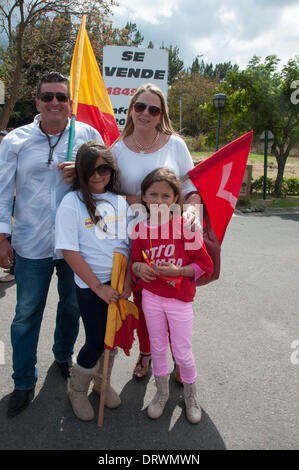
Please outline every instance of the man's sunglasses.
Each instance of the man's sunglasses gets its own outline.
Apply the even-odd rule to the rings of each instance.
[[[134,109],[136,113],[141,113],[145,111],[148,107],[148,113],[149,111],[150,115],[154,117],[159,115],[161,111],[162,110],[158,107],[153,105],[147,106],[145,103],[141,102],[136,102],[134,105]]]
[[[113,171],[112,167],[108,164],[102,164],[95,168],[94,169],[92,175],[93,175],[96,171],[99,176],[106,176],[112,172]]]
[[[39,94],[39,99],[44,102],[49,102],[53,101],[55,95],[57,101],[66,103],[69,99],[68,95],[64,93],[60,92],[55,93],[53,92],[44,92]]]

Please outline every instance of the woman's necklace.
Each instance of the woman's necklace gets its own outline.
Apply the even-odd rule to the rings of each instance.
[[[132,137],[135,145],[139,150],[140,148],[140,154],[144,154],[145,152],[146,151],[151,149],[155,144],[158,141],[160,134],[158,130],[157,133],[154,139],[150,145],[148,146],[144,146],[139,143],[136,139],[132,133]]]

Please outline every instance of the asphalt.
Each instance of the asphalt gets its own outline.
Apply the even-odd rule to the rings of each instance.
[[[220,280],[198,289],[194,305],[194,324],[193,349],[198,369],[198,393],[204,416],[198,425],[192,425],[186,421],[182,389],[175,384],[172,372],[170,383],[170,398],[162,417],[155,422],[146,416],[146,408],[155,392],[153,375],[140,382],[132,379],[132,369],[138,353],[136,340],[128,358],[121,350],[116,360],[112,381],[122,400],[121,408],[114,410],[105,409],[103,427],[98,427],[96,421],[85,423],[76,419],[66,396],[66,384],[53,361],[52,346],[57,301],[56,280],[53,276],[41,330],[38,351],[39,378],[37,383],[34,402],[16,418],[7,418],[6,413],[9,396],[13,388],[11,364],[10,327],[15,305],[15,284],[0,284],[0,418],[0,450],[92,450],[103,451],[146,450],[150,451],[169,450],[293,450],[299,448],[298,392],[299,380],[299,288],[299,211],[267,212],[263,213],[237,214],[232,218],[222,245],[222,266]],[[84,341],[84,332],[82,326],[75,349],[77,353]],[[91,392],[90,399],[97,413],[99,399]],[[170,371],[173,363],[169,356]]]

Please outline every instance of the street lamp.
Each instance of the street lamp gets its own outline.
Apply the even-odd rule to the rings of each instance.
[[[220,93],[213,95],[213,103],[217,110],[217,123],[216,142],[216,151],[218,150],[219,138],[220,122],[220,118],[221,108],[223,108],[227,99],[227,96],[224,94]]]

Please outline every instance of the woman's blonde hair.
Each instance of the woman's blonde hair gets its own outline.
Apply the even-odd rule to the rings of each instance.
[[[169,117],[168,108],[163,92],[160,88],[153,84],[147,83],[139,87],[129,103],[125,125],[123,131],[120,136],[118,140],[122,139],[132,134],[134,130],[134,125],[131,114],[133,106],[138,100],[139,95],[145,92],[150,92],[158,96],[160,100],[161,106],[160,120],[156,128],[160,132],[164,134],[171,135],[176,133],[173,128]]]

